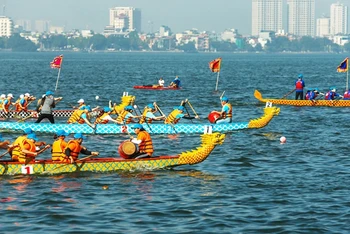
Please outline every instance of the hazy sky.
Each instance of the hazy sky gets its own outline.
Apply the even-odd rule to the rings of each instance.
[[[251,0],[0,0],[1,6],[6,5],[5,11],[5,15],[13,19],[44,20],[51,21],[51,26],[66,26],[68,30],[73,28],[84,29],[91,29],[98,33],[102,32],[104,27],[109,24],[109,8],[120,6],[128,6],[140,8],[142,12],[142,30],[146,32],[150,32],[153,25],[153,31],[157,31],[160,25],[166,25],[170,27],[173,32],[180,32],[187,29],[196,28],[202,31],[206,30],[220,32],[228,28],[233,28],[238,29],[241,34],[251,34]],[[331,4],[339,1],[335,0],[316,0],[316,18],[321,17],[322,13],[329,15],[329,9]],[[341,2],[350,7],[350,0],[339,0]],[[1,8],[1,16],[3,13],[3,8]]]

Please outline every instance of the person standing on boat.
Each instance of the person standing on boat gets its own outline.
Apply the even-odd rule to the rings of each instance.
[[[114,119],[110,116],[110,115],[112,111],[112,109],[108,107],[104,107],[103,109],[104,110],[100,112],[99,117],[98,115],[94,123],[95,124],[106,124],[110,121],[114,122],[115,123],[119,123]]]
[[[139,146],[139,152],[135,155],[133,156],[136,158],[147,158],[152,157],[154,151],[153,147],[153,143],[150,135],[143,127],[141,124],[136,124],[132,127],[137,135],[137,139],[133,138],[130,141]]]
[[[229,101],[228,97],[224,96],[221,99],[222,110],[220,111],[214,111],[211,113],[215,113],[219,115],[219,116],[215,123],[217,124],[230,123],[232,122],[232,106],[229,102]]]
[[[53,94],[55,94],[51,91],[47,91],[45,95],[45,99],[40,110],[40,114],[36,122],[34,123],[39,123],[44,119],[46,118],[47,119],[53,124],[55,123],[54,118],[52,113],[52,109],[55,107],[56,103],[62,99],[62,97],[54,98]]]
[[[336,92],[336,88],[334,87],[333,87],[326,93],[325,98],[325,100],[333,100],[336,98],[334,97],[339,97],[343,98],[344,97]]]
[[[169,86],[171,87],[178,88],[181,86],[181,82],[179,78],[178,77],[177,75],[176,78],[171,82]]]
[[[164,84],[165,82],[161,76],[158,82],[158,83],[160,87],[164,87]]]
[[[77,133],[73,135],[74,139],[69,141],[64,151],[65,155],[63,162],[72,163],[73,163],[77,160],[80,153],[87,155],[99,156],[99,152],[92,152],[88,150],[87,149],[86,147],[82,146],[82,143],[85,138],[82,133]]]
[[[298,98],[301,100],[303,100],[303,95],[304,97],[303,90],[305,86],[305,82],[303,80],[303,75],[301,74],[298,75],[298,79],[295,83],[295,89],[296,93],[295,100],[298,100]]]
[[[58,130],[55,135],[54,137],[55,139],[54,143],[52,144],[52,148],[51,152],[52,156],[52,161],[65,161],[66,157],[65,153],[64,153],[66,146],[67,148],[67,143],[65,140],[65,136],[66,138],[69,134],[63,130]]]
[[[116,120],[118,124],[128,124],[134,122],[136,122],[132,120],[135,118],[139,118],[142,116],[136,116],[132,114],[132,113],[134,109],[132,106],[128,105],[129,106],[124,107],[124,109],[118,116]]]
[[[165,120],[166,116],[162,115],[163,116],[155,116],[155,114],[157,111],[156,106],[155,108],[156,103],[152,103],[154,104],[149,104],[145,107],[141,117],[139,121],[140,124],[142,124],[146,122],[148,123],[152,123],[152,121],[158,121]]]

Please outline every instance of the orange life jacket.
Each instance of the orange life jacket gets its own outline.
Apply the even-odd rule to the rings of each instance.
[[[15,104],[15,110],[19,112],[20,111],[27,111],[28,102],[26,99],[22,106],[22,108],[20,107],[20,103],[21,99],[18,99]]]
[[[7,104],[3,104],[3,109],[5,109],[8,113],[9,109],[9,108],[11,104],[11,100],[7,99],[6,99],[3,101],[8,100],[8,103]]]
[[[28,158],[26,158],[27,156],[31,158],[32,160],[30,160],[30,161],[34,160],[35,158],[36,157],[31,154],[26,154],[21,151],[24,149],[26,149],[26,145],[29,145],[29,147],[28,151],[32,152],[36,152],[36,147],[34,142],[30,140],[26,139],[24,139],[20,144],[20,155],[18,157],[18,161],[23,163],[28,161]]]
[[[53,143],[52,148],[52,152],[51,150],[52,156],[52,160],[55,161],[63,161],[67,158],[64,152],[65,148],[66,148],[67,144],[64,139],[59,138]]]
[[[146,131],[140,131],[137,136],[137,139],[142,141],[139,145],[139,149],[140,153],[146,153],[151,156],[153,153],[154,152],[152,140],[149,133]]]
[[[82,148],[82,147],[76,139],[75,139],[68,141],[66,148],[65,146],[64,153],[68,147],[71,151],[70,155],[66,155],[69,157],[70,156],[72,157],[74,161],[78,159],[79,154]]]
[[[176,109],[174,110],[173,110],[165,120],[164,123],[166,124],[173,123],[171,124],[176,124],[180,119],[175,117],[179,114],[181,114],[181,111],[177,109]]]

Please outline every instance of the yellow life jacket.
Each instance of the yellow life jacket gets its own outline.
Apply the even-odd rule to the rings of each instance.
[[[125,110],[123,110],[118,116],[116,120],[117,120],[118,124],[123,124],[125,122],[126,124],[131,123],[132,117],[129,117],[129,118],[125,120],[125,116],[130,113],[131,112],[129,112]]]
[[[65,161],[63,160],[67,157],[66,156],[64,152],[65,148],[66,148],[67,144],[64,140],[65,139],[58,138],[52,145],[52,160],[55,161]]]
[[[226,103],[224,106],[228,106],[229,108],[229,110],[227,114],[225,113],[223,113],[223,118],[232,118],[232,105],[230,103]]]
[[[139,122],[141,124],[145,123],[147,121],[148,123],[152,123],[152,119],[151,118],[147,118],[146,116],[148,112],[152,111],[152,110],[151,108],[147,108],[147,106],[144,110],[140,119]]]
[[[181,112],[181,111],[177,109],[176,109],[172,111],[165,120],[164,123],[167,124],[171,124],[169,123],[175,124],[181,119],[176,118],[177,115],[182,113]]]
[[[14,141],[12,145],[17,146],[15,147],[14,147],[12,151],[10,153],[11,156],[13,161],[18,161],[18,157],[19,157],[21,153],[21,149],[20,145],[26,138],[27,140],[27,135],[24,135],[20,136]]]
[[[102,119],[110,114],[106,113],[105,113],[100,116],[96,118],[95,123],[96,124],[106,124],[110,121],[107,119]]]
[[[77,109],[79,110],[75,110],[70,117],[67,122],[70,123],[83,123],[85,122],[84,119],[81,118],[81,116],[85,111],[86,110],[81,110]]]

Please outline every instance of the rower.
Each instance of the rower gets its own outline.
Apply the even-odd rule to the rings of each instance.
[[[81,133],[78,133],[74,134],[74,139],[69,141],[64,151],[64,152],[66,156],[64,160],[64,162],[68,162],[73,163],[77,160],[80,153],[82,153],[86,155],[98,156],[99,154],[99,152],[92,152],[88,150],[87,149],[86,147],[82,146],[82,143],[85,138],[86,140],[86,137]]]
[[[126,106],[122,112],[118,115],[117,119],[116,119],[118,124],[128,124],[135,121],[132,120],[135,118],[141,118],[141,116],[136,116],[132,114],[132,113],[134,109],[132,106],[128,105],[129,106]]]

